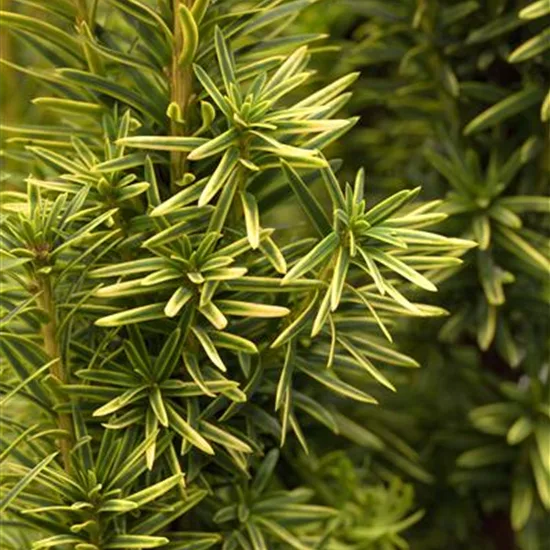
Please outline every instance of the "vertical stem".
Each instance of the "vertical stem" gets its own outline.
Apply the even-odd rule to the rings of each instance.
[[[180,4],[184,4],[189,8],[193,5],[193,0],[173,0],[174,25],[174,39],[171,74],[171,101],[179,106],[183,119],[185,119],[187,107],[192,93],[192,74],[190,66],[185,67],[181,67],[178,61],[182,47],[184,38],[179,20],[178,8]],[[171,154],[171,189],[175,188],[175,182],[182,178],[185,172],[186,154],[174,150]],[[172,119],[171,124],[171,135],[176,136],[183,136],[185,132],[185,125]]]
[[[57,360],[52,366],[50,370],[50,374],[61,383],[65,383],[67,379],[57,340],[57,327],[55,306],[55,302],[50,278],[46,276],[41,279],[39,283],[42,292],[38,299],[39,305],[48,314],[48,322],[42,326],[43,345],[47,356],[51,359]],[[69,439],[64,438],[60,438],[57,443],[59,448],[65,469],[70,471],[70,452],[72,445],[73,427],[70,415],[63,413],[59,413],[57,422],[59,428],[69,434]]]
[[[76,17],[77,28],[80,28],[81,23],[86,23],[88,26],[91,33],[93,33],[94,29],[98,5],[98,0],[90,0],[88,3],[88,0],[75,0],[77,12]]]
[[[83,22],[87,22],[88,20],[88,14],[87,1],[85,0],[75,0],[76,7],[77,11],[77,24]]]
[[[0,119],[5,123],[9,123],[17,120],[20,109],[21,99],[25,100],[25,97],[21,98],[21,93],[17,89],[17,75],[12,71],[9,72],[5,71],[4,76],[0,114]],[[1,57],[13,62],[17,62],[15,52],[13,46],[13,36],[8,30],[4,29],[0,34],[0,53]],[[12,11],[12,0],[0,0],[0,9],[3,11]],[[5,159],[7,160],[9,165],[9,159]],[[6,170],[9,171],[9,166]]]

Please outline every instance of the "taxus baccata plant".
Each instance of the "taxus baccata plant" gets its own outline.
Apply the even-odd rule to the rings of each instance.
[[[437,2],[350,0],[332,8],[331,19],[310,10],[303,24],[330,33],[343,52],[324,51],[323,69],[336,77],[349,71],[360,71],[362,75],[347,112],[368,121],[356,126],[346,139],[334,145],[351,166],[363,150],[374,187],[379,193],[402,184],[402,180],[427,182],[424,189],[435,197],[445,198],[441,209],[451,215],[441,228],[446,234],[475,239],[480,245],[461,265],[429,274],[442,290],[437,302],[452,314],[426,331],[407,323],[400,332],[424,367],[412,385],[383,403],[393,414],[400,413],[397,429],[425,459],[424,464],[437,480],[437,488],[424,491],[419,485],[417,495],[429,511],[412,543],[422,548],[479,548],[485,538],[491,548],[546,549],[549,509],[546,499],[550,450],[544,417],[548,417],[548,277],[549,269],[548,228],[550,168],[549,163],[549,40],[550,4],[545,1]],[[378,411],[366,410],[353,419],[367,425],[377,418]],[[440,390],[459,387],[455,393]],[[445,530],[451,522],[456,529]]]
[[[2,198],[2,432],[1,547],[96,550],[164,547],[168,549],[403,548],[402,531],[422,517],[414,508],[412,489],[391,475],[388,465],[411,470],[428,481],[415,453],[389,430],[370,433],[346,417],[349,406],[372,407],[395,389],[399,368],[418,367],[416,362],[393,347],[391,332],[400,318],[442,316],[446,311],[411,298],[413,291],[437,289],[424,272],[460,264],[459,255],[475,244],[471,240],[445,237],[425,229],[447,217],[438,211],[439,201],[415,202],[419,189],[403,189],[375,202],[361,169],[350,183],[339,180],[339,160],[328,160],[321,151],[345,134],[358,119],[334,118],[348,100],[355,72],[309,91],[311,44],[322,36],[283,33],[290,20],[312,1],[210,2],[115,0],[96,2],[56,0],[46,4],[20,0],[1,14],[2,30],[35,51],[36,66],[4,58],[3,65],[37,81],[34,108],[48,112],[39,123],[4,127],[10,168]],[[338,433],[361,448],[367,446],[381,457],[371,468],[356,457],[344,460],[334,473],[324,465]],[[326,495],[340,475],[357,482],[336,500],[327,503]],[[281,222],[281,210],[294,203],[301,209],[290,225]],[[299,457],[318,456],[315,466]]]

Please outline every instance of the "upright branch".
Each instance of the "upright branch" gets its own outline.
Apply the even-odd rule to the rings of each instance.
[[[46,275],[40,278],[39,283],[39,288],[41,292],[38,298],[39,306],[47,313],[48,321],[42,327],[43,344],[45,353],[52,360],[56,360],[52,364],[50,374],[58,381],[63,384],[67,382],[67,377],[57,340],[57,329],[55,301],[50,277]],[[60,429],[64,431],[67,435],[59,439],[57,443],[60,451],[64,466],[67,471],[70,469],[70,452],[72,445],[73,430],[71,416],[65,413],[59,413],[57,422]]]
[[[17,85],[17,81],[13,74],[4,73],[4,84],[6,97],[10,97],[10,101],[3,101],[0,107],[0,119],[5,124],[16,120],[20,110],[21,101],[19,97],[15,92]],[[0,55],[5,59],[11,60],[15,59],[13,47],[13,38],[11,34],[7,32],[0,32]],[[11,8],[12,0],[0,0],[0,9],[3,11],[9,11]]]
[[[76,14],[77,19],[77,23],[88,22],[88,11],[87,0],[75,0],[77,15]]]
[[[171,136],[184,136],[186,128],[186,113],[192,92],[192,70],[190,60],[183,59],[184,48],[189,46],[190,36],[184,36],[184,15],[182,18],[182,11],[186,14],[193,4],[193,0],[173,0],[174,28],[174,36],[171,75],[171,104],[176,107],[176,115],[172,113],[171,122]],[[187,155],[180,151],[171,151],[171,187],[184,175]]]

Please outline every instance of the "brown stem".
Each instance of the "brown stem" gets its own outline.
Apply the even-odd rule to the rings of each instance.
[[[4,77],[4,88],[0,111],[0,119],[5,123],[9,123],[17,120],[20,109],[21,99],[25,100],[27,98],[21,98],[17,91],[17,81],[15,73],[12,70],[9,74],[6,70]],[[4,29],[0,34],[0,56],[8,61],[17,62],[13,45],[13,36],[8,29]],[[7,12],[12,11],[12,0],[0,0],[0,9]],[[6,170],[9,171],[9,166]]]
[[[184,38],[179,20],[178,9],[180,4],[184,4],[189,8],[193,5],[193,0],[173,0],[174,24],[174,39],[171,74],[171,101],[179,106],[182,117],[185,121],[186,116],[186,112],[192,93],[192,74],[190,66],[182,67],[179,63],[179,58],[183,43]],[[187,155],[183,152],[173,151],[171,154],[171,189],[175,191],[175,185],[176,181],[180,180],[185,172],[185,168]],[[183,136],[185,133],[185,122],[181,123],[175,120],[171,120],[171,135],[176,136]]]
[[[86,22],[87,24],[88,20],[88,12],[87,1],[85,0],[75,0],[77,12],[77,23]]]
[[[67,378],[60,352],[57,340],[57,329],[55,303],[50,277],[45,277],[41,279],[39,284],[41,292],[38,299],[39,305],[47,314],[48,318],[48,322],[42,326],[42,332],[44,349],[47,356],[52,360],[56,360],[52,365],[50,373],[55,379],[63,384],[67,382]],[[70,453],[72,445],[73,433],[72,419],[67,413],[59,413],[57,420],[58,427],[67,433],[69,438],[60,438],[57,442],[61,455],[65,469],[70,471]]]

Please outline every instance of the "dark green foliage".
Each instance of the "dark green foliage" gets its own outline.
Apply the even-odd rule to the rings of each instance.
[[[517,7],[504,2],[352,1],[329,5],[321,1],[53,0],[47,3],[16,0],[0,16],[0,24],[18,50],[2,61],[6,73],[34,83],[31,111],[3,123],[1,386],[1,546],[9,549],[44,548],[86,550],[117,548],[382,550],[490,547],[495,539],[487,518],[498,513],[522,550],[543,550],[550,504],[550,428],[547,331],[549,253],[548,244],[548,10],[543,2]]]
[[[544,441],[535,454],[535,436],[527,436],[527,422],[537,426],[543,440],[548,432],[544,419],[550,400],[548,388],[548,228],[550,168],[548,31],[550,8],[542,2],[412,2],[401,0],[387,3],[351,0],[333,8],[329,19],[310,8],[302,24],[340,36],[341,53],[325,52],[321,60],[334,76],[359,69],[362,75],[348,112],[362,115],[362,123],[352,130],[339,152],[350,166],[360,157],[377,192],[400,188],[402,177],[414,184],[421,181],[429,197],[443,199],[441,210],[450,216],[440,227],[448,235],[473,239],[480,245],[462,264],[429,273],[442,292],[438,302],[452,313],[442,324],[432,324],[428,334],[407,322],[402,331],[401,341],[424,365],[409,388],[383,404],[394,413],[401,411],[414,419],[401,417],[399,430],[424,456],[431,472],[437,475],[437,488],[417,491],[429,510],[414,542],[422,548],[468,548],[481,545],[480,536],[496,548],[546,548],[548,507],[544,502],[548,480],[550,444]],[[502,434],[487,434],[480,416],[498,402]],[[378,417],[370,412],[355,417],[368,425]],[[516,442],[514,435],[523,425],[525,440]],[[468,459],[486,461],[481,472]],[[536,470],[542,494],[536,492]],[[439,332],[439,343],[434,344],[433,334]],[[445,532],[450,522],[457,530]],[[510,440],[506,435],[516,421]]]

